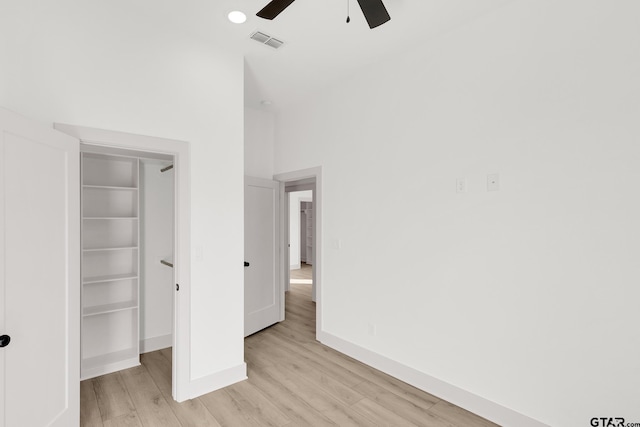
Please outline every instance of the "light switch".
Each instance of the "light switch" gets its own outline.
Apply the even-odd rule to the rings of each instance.
[[[495,174],[488,174],[487,177],[487,191],[498,191],[500,188],[500,178],[498,173],[493,173]]]

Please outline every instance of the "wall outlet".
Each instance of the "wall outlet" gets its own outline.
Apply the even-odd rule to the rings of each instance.
[[[466,193],[467,191],[467,182],[466,178],[458,178],[456,181],[456,192],[459,193]]]

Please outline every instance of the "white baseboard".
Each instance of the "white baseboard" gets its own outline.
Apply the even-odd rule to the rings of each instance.
[[[318,340],[324,344],[359,361],[390,375],[417,388],[478,415],[501,426],[534,427],[549,427],[548,425],[493,402],[424,373],[409,367],[333,335],[320,330],[317,335]]]
[[[192,399],[211,392],[228,386],[247,379],[247,366],[245,362],[241,364],[205,377],[203,377],[190,381],[183,400]]]
[[[301,264],[299,263],[291,265],[290,266],[290,270],[296,270],[301,268]]]
[[[108,374],[122,370],[132,368],[140,365],[140,361],[139,356],[136,355],[135,357],[111,363],[107,363],[103,365],[94,368],[86,369],[82,369],[82,374],[80,380],[84,380]]]
[[[159,336],[140,340],[140,353],[142,354],[170,347],[173,345],[173,337],[171,333],[167,335]]]
[[[176,398],[180,402],[191,399],[247,379],[247,371],[246,362],[242,364],[211,375],[193,380],[189,382]],[[140,341],[140,354],[145,353],[173,346],[173,338],[170,333],[169,335],[160,336],[147,339]]]

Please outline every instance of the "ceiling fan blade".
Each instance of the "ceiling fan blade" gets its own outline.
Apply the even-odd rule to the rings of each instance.
[[[273,0],[255,15],[265,19],[272,20],[276,17],[290,5],[295,0]]]
[[[383,24],[391,19],[382,1],[383,0],[357,0],[367,21],[371,29]]]

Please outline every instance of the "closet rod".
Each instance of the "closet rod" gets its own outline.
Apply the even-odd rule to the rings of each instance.
[[[165,172],[169,170],[173,169],[174,165],[170,165],[161,169],[161,172]]]
[[[161,260],[160,259],[160,263],[164,265],[168,266],[172,268],[174,267],[173,263],[167,262],[169,261]]]

